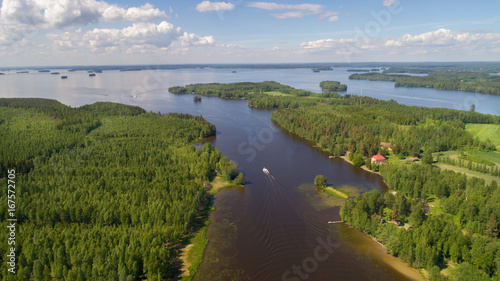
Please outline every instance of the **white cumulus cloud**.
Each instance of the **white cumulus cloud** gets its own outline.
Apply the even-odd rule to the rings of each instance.
[[[181,28],[176,28],[170,23],[164,21],[159,24],[149,23],[135,23],[131,26],[120,29],[114,28],[94,28],[93,30],[83,31],[79,29],[73,32],[48,33],[47,38],[53,42],[54,47],[60,50],[74,49],[84,52],[90,50],[91,52],[104,51],[128,50],[129,51],[137,49],[142,46],[146,49],[168,49],[178,40],[183,47],[192,46],[199,46],[214,45],[215,39],[211,36],[202,37],[192,33],[182,32]]]
[[[42,30],[58,29],[77,26],[83,26],[97,23],[101,21],[144,22],[151,20],[167,18],[166,14],[158,9],[149,4],[138,7],[131,7],[127,9],[103,1],[89,0],[3,0],[0,10],[0,43],[11,43],[20,40],[30,33]]]
[[[203,1],[196,6],[196,10],[200,12],[218,11],[227,10],[232,10],[236,7],[231,3],[227,2],[219,2]]]
[[[185,32],[180,36],[180,41],[182,46],[200,46],[213,45],[215,44],[215,40],[213,36],[207,36],[201,37],[193,33],[189,33]]]
[[[146,4],[139,7],[132,7],[127,9],[114,5],[109,6],[102,12],[102,16],[103,20],[108,21],[113,21],[136,22],[143,22],[156,19],[162,19],[167,18],[166,13],[156,8],[150,4]]]

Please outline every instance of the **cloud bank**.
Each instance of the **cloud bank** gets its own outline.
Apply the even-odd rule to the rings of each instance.
[[[327,53],[345,56],[352,59],[353,55],[357,55],[364,58],[391,55],[395,57],[408,58],[423,60],[441,60],[446,59],[461,60],[478,57],[485,52],[492,54],[500,54],[500,33],[484,33],[454,32],[448,29],[441,28],[437,30],[414,35],[406,34],[398,38],[361,39],[357,40],[348,38],[334,39],[322,39],[300,43],[300,52],[312,54],[317,53]]]
[[[0,9],[0,44],[9,44],[21,40],[31,33],[42,30],[59,29],[81,26],[98,23],[102,21],[109,22],[144,22],[161,19],[166,19],[167,15],[163,12],[149,4],[138,7],[132,7],[127,9],[101,1],[89,0],[39,0],[35,1],[27,0],[4,0]]]

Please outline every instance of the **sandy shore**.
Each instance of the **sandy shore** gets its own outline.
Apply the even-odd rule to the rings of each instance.
[[[360,167],[362,169],[369,172],[380,175],[380,173],[378,172],[373,171],[369,169],[365,166],[364,165]],[[348,159],[346,156],[342,156],[339,158],[341,158],[345,161],[354,166],[353,162],[349,160]]]

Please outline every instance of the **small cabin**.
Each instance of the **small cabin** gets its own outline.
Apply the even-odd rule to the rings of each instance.
[[[379,154],[375,154],[377,155],[372,156],[371,161],[371,163],[381,164],[382,163],[386,163],[386,159],[383,155]]]

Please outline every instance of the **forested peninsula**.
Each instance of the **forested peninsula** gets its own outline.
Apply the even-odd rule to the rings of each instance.
[[[216,127],[200,117],[183,114],[163,114],[148,112],[139,107],[103,102],[72,108],[54,100],[29,98],[1,98],[0,103],[0,156],[1,193],[16,201],[15,215],[17,236],[15,241],[16,275],[7,271],[10,245],[1,243],[2,260],[0,278],[6,280],[160,280],[178,278],[180,249],[199,227],[205,224],[211,196],[209,190],[216,176],[228,182],[238,176],[238,167],[208,143],[197,150],[192,144],[196,140],[216,134]],[[6,196],[2,196],[0,211],[3,230],[13,217]],[[15,182],[15,188],[8,192],[7,175],[11,175],[9,185]]]
[[[402,259],[422,272],[429,280],[498,280],[500,276],[500,243],[498,230],[500,214],[500,189],[498,185],[500,161],[496,139],[483,138],[466,129],[469,125],[499,127],[500,116],[488,115],[469,111],[401,105],[392,100],[384,101],[371,98],[332,93],[320,94],[296,89],[273,82],[262,83],[200,84],[170,88],[173,93],[193,93],[228,98],[249,99],[249,106],[278,109],[270,115],[281,127],[316,143],[323,149],[336,156],[348,155],[355,164],[380,172],[390,188],[384,195],[375,190],[349,200],[341,210],[341,218],[351,226],[370,235],[384,244],[389,253]],[[443,166],[435,161],[435,155],[455,151],[469,155],[467,160],[471,169],[465,168],[463,173],[457,172],[454,165]],[[388,162],[383,164],[372,164],[370,158],[376,154],[384,155]],[[471,173],[475,166],[484,173]]]
[[[381,73],[377,72],[365,73],[357,73],[349,75],[349,79],[376,81],[386,81],[395,82],[395,87],[415,87],[432,88],[440,90],[448,90],[472,92],[488,94],[500,95],[500,75],[492,75],[488,73],[476,71],[440,70],[397,69],[390,69]],[[414,76],[403,74],[389,74],[394,72],[403,73],[409,73],[428,74],[425,76]]]

